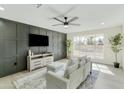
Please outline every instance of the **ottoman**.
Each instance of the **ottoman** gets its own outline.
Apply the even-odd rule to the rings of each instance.
[[[53,62],[49,64],[47,64],[47,71],[51,71],[56,72],[60,70],[63,70],[63,64],[57,63],[58,62]]]

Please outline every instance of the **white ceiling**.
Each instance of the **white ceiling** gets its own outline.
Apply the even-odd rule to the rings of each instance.
[[[98,5],[88,5],[84,4],[76,5],[69,4],[71,5],[65,4],[59,4],[55,5],[51,4],[43,4],[40,8],[36,8],[36,5],[34,4],[21,4],[23,5],[17,4],[13,4],[9,5],[5,4],[6,5],[1,4],[0,6],[6,9],[4,10],[6,11],[0,11],[0,17],[16,21],[28,24],[45,28],[61,32],[65,33],[66,32],[77,32],[91,30],[104,28],[121,25],[122,24],[124,23],[124,5],[113,5],[109,4],[105,5],[100,4]],[[49,18],[55,17],[66,12],[67,11],[72,8],[73,6],[73,10],[66,14],[65,16],[74,17],[76,16],[80,18],[79,19],[75,21],[74,22],[74,23],[78,23],[82,25],[80,26],[70,26],[67,28],[66,29],[62,26],[51,26],[54,24],[60,23],[57,21]],[[100,23],[104,22],[105,24],[103,25]],[[59,13],[57,12],[55,11],[59,11]],[[63,20],[62,18],[59,19]],[[53,10],[54,8],[54,12]]]

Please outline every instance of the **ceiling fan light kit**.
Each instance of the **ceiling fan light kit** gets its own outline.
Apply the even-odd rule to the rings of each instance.
[[[64,28],[68,28],[68,25],[64,25]]]

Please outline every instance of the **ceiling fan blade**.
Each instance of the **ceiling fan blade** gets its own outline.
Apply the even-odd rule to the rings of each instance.
[[[51,7],[48,7],[50,11],[58,15],[58,16],[55,17],[65,17],[65,15],[66,15],[72,11],[75,7],[72,7],[65,12],[63,13],[61,13],[57,10]]]
[[[61,13],[55,9],[51,7],[48,7],[51,12],[57,14],[56,18],[57,16],[58,18],[58,14],[59,16],[63,14]],[[63,15],[63,17],[64,17],[64,16]]]
[[[64,24],[55,24],[51,26],[57,26],[62,25]]]
[[[64,23],[65,22],[55,17],[52,19],[54,19],[60,22]]]
[[[78,26],[80,26],[80,24],[70,23],[69,24],[69,25]]]
[[[78,19],[78,17],[74,17],[68,21],[69,23]]]
[[[64,17],[74,9],[76,7],[71,7],[71,8],[67,10],[67,11],[62,14],[56,17]]]
[[[62,14],[65,15],[66,15],[72,11],[75,7],[72,7],[69,9],[64,13]]]

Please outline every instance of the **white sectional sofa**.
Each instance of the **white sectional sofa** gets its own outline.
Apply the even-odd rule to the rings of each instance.
[[[87,76],[90,75],[91,71],[91,66],[92,64],[90,59],[88,57],[85,61],[85,59],[81,60],[78,62],[70,66],[67,66],[66,71],[65,70],[64,75],[59,75],[59,74],[52,71],[48,71],[46,75],[46,85],[47,89],[74,89],[78,88],[81,83],[86,80]],[[83,60],[83,64],[82,62]]]

